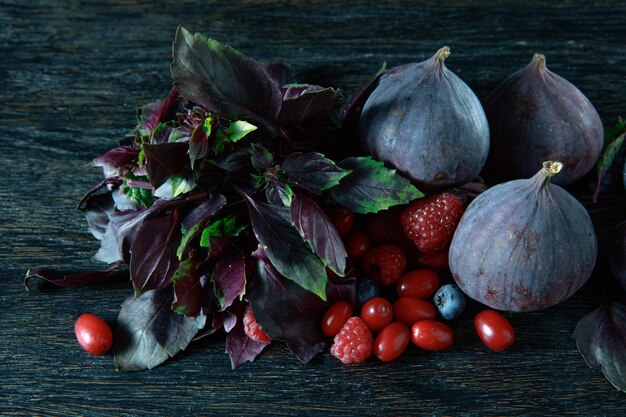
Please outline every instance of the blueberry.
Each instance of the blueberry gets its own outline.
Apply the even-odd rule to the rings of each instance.
[[[457,285],[447,284],[439,288],[439,289],[435,294],[433,299],[435,306],[442,317],[446,320],[452,320],[460,316],[460,314],[464,311],[466,303],[464,295]]]
[[[375,281],[370,278],[365,278],[360,280],[357,284],[357,303],[359,308],[368,300],[380,296],[380,287]]]

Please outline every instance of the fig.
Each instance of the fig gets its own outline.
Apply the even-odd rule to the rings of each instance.
[[[484,111],[478,98],[464,82],[443,64],[450,53],[449,47],[443,47],[431,58],[420,63],[407,64],[393,68],[381,76],[378,84],[366,101],[361,114],[359,126],[362,147],[375,158],[391,165],[413,181],[419,187],[426,190],[441,189],[466,183],[477,177],[486,161],[489,149],[489,127]]]
[[[597,256],[597,241],[593,226],[586,210],[576,199],[561,187],[551,183],[551,177],[560,172],[564,165],[559,162],[548,161],[543,163],[542,169],[530,179],[516,180],[505,182],[488,189],[472,201],[463,215],[453,237],[449,251],[449,263],[452,276],[462,291],[470,297],[494,309],[508,311],[533,311],[547,308],[563,301],[575,293],[590,278]]]
[[[623,288],[626,290],[626,220],[614,227],[610,237],[609,248],[610,248],[609,257],[609,261],[613,274]]]
[[[571,183],[581,178],[593,168],[602,150],[604,130],[600,117],[591,103],[576,86],[548,69],[544,55],[535,54],[530,63],[524,68],[511,75],[495,88],[485,99],[485,108],[491,132],[491,141],[489,154],[483,175],[491,181],[498,182],[531,177],[536,171],[536,167],[546,160],[558,160],[565,166],[563,173],[553,179],[553,183],[563,185]]]

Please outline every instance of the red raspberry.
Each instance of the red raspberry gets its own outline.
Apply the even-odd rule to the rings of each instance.
[[[367,217],[366,230],[367,234],[371,241],[375,243],[393,243],[402,245],[411,244],[411,240],[406,235],[402,225],[400,222],[400,212],[396,210],[386,210]]]
[[[266,332],[262,330],[255,318],[252,309],[250,305],[247,305],[244,314],[243,321],[244,327],[244,331],[249,338],[255,341],[262,342],[271,342],[272,340],[267,334]]]
[[[407,268],[407,260],[405,251],[399,246],[395,244],[381,244],[371,249],[366,256],[363,262],[363,270],[377,282],[382,285],[387,285],[394,284],[400,278]]]
[[[404,228],[405,233],[415,244],[420,251],[425,252],[436,252],[445,249],[451,241],[455,230],[459,222],[463,212],[463,205],[460,199],[455,195],[448,193],[442,193],[440,194],[434,194],[416,201],[407,208],[401,215],[400,220]]]
[[[345,364],[356,363],[362,363],[373,354],[374,342],[373,336],[371,332],[362,320],[358,317],[350,317],[340,331],[334,338],[334,342],[330,350],[331,354],[340,360]]]

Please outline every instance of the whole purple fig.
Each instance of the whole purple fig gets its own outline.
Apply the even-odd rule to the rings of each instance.
[[[617,225],[613,230],[610,237],[609,246],[610,253],[609,254],[609,261],[613,274],[623,288],[626,290],[626,220]]]
[[[547,69],[544,55],[535,54],[530,63],[524,68],[511,75],[492,91],[485,100],[485,108],[491,131],[491,146],[484,174],[487,179],[498,182],[514,179],[527,178],[534,174],[537,166],[547,160],[557,160],[563,162],[564,172],[554,179],[555,184],[569,184],[582,177],[593,168],[603,147],[603,127],[600,117],[591,103],[576,86]]]
[[[530,179],[516,180],[497,185],[480,194],[468,207],[462,217],[453,237],[449,252],[449,264],[453,277],[461,289],[470,297],[494,309],[509,311],[532,311],[546,308],[563,301],[575,293],[590,278],[597,256],[597,243],[594,229],[587,211],[577,200],[561,187],[550,183],[550,178],[559,172],[563,166],[560,162],[543,162],[543,168]]]
[[[449,47],[443,47],[431,58],[423,62],[404,65],[392,69],[382,75],[377,86],[368,98],[363,108],[360,120],[361,143],[364,149],[378,159],[392,165],[423,189],[438,189],[467,183],[477,176],[485,163],[489,148],[489,130],[486,116],[478,98],[464,82],[444,65],[444,60],[450,55]]]

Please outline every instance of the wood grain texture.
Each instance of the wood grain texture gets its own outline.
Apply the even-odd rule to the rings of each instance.
[[[394,2],[354,1],[331,5],[320,1],[276,2],[150,2],[142,0],[94,1],[0,1],[0,166],[3,174],[0,190],[0,415],[86,416],[343,415],[539,415],[620,416],[626,414],[626,396],[613,388],[598,370],[587,368],[571,336],[576,322],[599,302],[597,283],[610,276],[602,254],[594,278],[569,301],[543,312],[510,316],[519,340],[506,354],[487,352],[473,333],[471,318],[478,308],[475,304],[455,326],[457,341],[451,351],[431,355],[411,348],[394,364],[372,362],[362,366],[342,366],[327,353],[307,365],[300,364],[283,345],[273,345],[255,362],[231,371],[222,336],[202,340],[166,364],[148,372],[116,373],[111,357],[90,357],[74,341],[73,322],[80,313],[93,312],[112,322],[131,287],[128,282],[70,290],[36,288],[27,293],[20,282],[28,268],[42,265],[75,269],[99,267],[90,260],[98,247],[75,205],[84,192],[101,179],[99,171],[86,165],[91,159],[112,147],[135,123],[135,108],[165,95],[170,87],[171,42],[178,24],[220,40],[257,59],[280,57],[292,65],[300,81],[340,87],[349,95],[386,61],[389,66],[425,59],[445,43],[453,49],[447,64],[482,97],[500,80],[526,64],[534,52],[546,53],[549,68],[575,83],[589,97],[607,123],[625,111],[626,81],[626,48],[623,38],[626,9],[624,2],[537,4],[511,2]],[[594,206],[584,188],[577,194],[590,210],[602,245],[610,227],[626,217],[626,198],[616,190]]]

